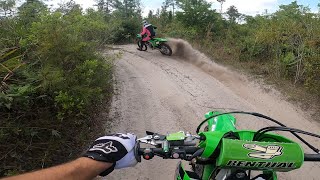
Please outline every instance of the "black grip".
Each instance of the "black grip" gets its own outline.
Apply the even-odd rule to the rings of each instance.
[[[148,149],[150,149],[151,152],[159,154],[165,154],[165,153],[162,148],[139,148],[138,151],[138,155],[143,155],[145,150]]]
[[[304,161],[320,161],[320,154],[304,154]]]
[[[165,153],[162,148],[151,148],[152,152],[154,153],[161,154],[165,154]]]
[[[183,149],[185,150],[187,154],[193,154],[199,150],[200,149],[202,148],[199,147],[184,147]]]

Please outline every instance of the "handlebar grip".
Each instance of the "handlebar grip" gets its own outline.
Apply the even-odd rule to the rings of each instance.
[[[147,149],[151,149],[149,150],[153,153],[161,154],[164,154],[164,152],[162,148],[139,148],[138,151],[138,155],[143,155],[145,150]]]
[[[304,161],[320,161],[320,154],[304,154]]]
[[[149,148],[151,149],[153,153],[163,154],[164,152],[162,148]]]

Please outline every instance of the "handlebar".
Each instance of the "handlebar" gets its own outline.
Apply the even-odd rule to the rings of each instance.
[[[154,135],[149,135],[143,138],[138,139],[135,148],[135,155],[138,162],[141,162],[141,156],[147,160],[151,159],[155,156],[161,157],[165,159],[180,159],[190,161],[194,158],[201,156],[204,151],[204,148],[197,147],[193,140],[204,140],[203,138],[189,135],[185,139],[181,140],[167,141],[166,136],[153,133],[149,132],[149,133]],[[320,154],[304,154],[304,161],[320,161]],[[140,148],[140,143],[150,144],[156,148]]]
[[[179,147],[181,148],[174,147],[176,148],[172,148],[167,152],[166,152],[161,148],[139,148],[138,150],[138,154],[139,156],[143,156],[143,158],[147,160],[152,159],[155,155],[161,157],[165,159],[178,159],[191,160],[190,157],[193,157],[194,154],[196,154],[196,152],[203,152],[203,149],[198,147]]]
[[[167,153],[169,153],[173,151],[174,152],[176,150],[184,150],[186,154],[190,154],[192,155],[199,150],[203,148],[197,147],[183,147],[179,149],[173,149],[168,152]],[[140,155],[144,155],[142,154],[146,151],[144,150],[151,150],[153,153],[158,154],[166,154],[166,151],[165,153],[162,148],[139,148],[138,153]]]
[[[203,153],[204,149],[196,146],[198,141],[201,140],[200,136],[191,135],[190,133],[181,131],[170,136],[170,135],[167,136],[147,131],[147,136],[137,139],[134,151],[135,151],[135,156],[138,162],[141,162],[141,156],[147,160],[151,159],[155,156],[161,157],[165,159],[181,159],[189,161],[194,158],[201,155]],[[140,143],[144,144],[148,144],[154,146],[151,148],[140,148]],[[168,136],[170,140],[167,140]]]
[[[320,161],[320,154],[304,154],[304,161]]]
[[[178,159],[178,158],[182,159],[186,159],[186,157],[185,156],[181,156],[181,153],[187,155],[195,155],[197,151],[200,156],[203,151],[203,148],[195,147],[182,147],[184,148],[177,149],[173,149],[168,152],[163,152],[165,151],[161,148],[139,148],[138,151],[138,155],[143,157],[148,160],[152,158],[152,157],[156,155],[167,159]],[[320,154],[304,154],[304,161],[320,161]],[[174,153],[177,153],[177,155],[174,155]],[[189,160],[193,159],[191,158],[192,159],[187,159]],[[144,156],[147,155],[147,157]],[[180,155],[179,153],[180,151]],[[148,157],[149,155],[149,159]]]

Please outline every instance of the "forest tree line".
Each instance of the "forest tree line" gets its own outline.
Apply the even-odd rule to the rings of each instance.
[[[45,1],[39,0],[27,0],[20,3],[14,0],[0,0],[0,145],[0,177],[19,173],[29,170],[46,167],[63,162],[77,156],[81,150],[67,147],[82,147],[91,139],[87,134],[92,134],[97,123],[92,120],[92,111],[112,95],[112,57],[102,56],[101,51],[109,44],[114,44],[134,42],[136,34],[141,31],[143,18],[157,26],[157,36],[182,38],[199,45],[200,49],[214,56],[224,53],[237,61],[255,63],[260,74],[270,75],[276,78],[289,80],[293,85],[301,85],[308,91],[320,97],[320,12],[311,12],[310,8],[299,4],[295,1],[287,5],[281,5],[276,12],[250,16],[239,13],[235,6],[228,7],[226,13],[222,11],[225,0],[216,0],[222,8],[217,10],[212,8],[212,4],[205,0],[165,0],[158,10],[149,12],[146,18],[142,16],[143,5],[140,0],[96,0],[95,7],[84,10],[72,0],[53,8],[47,5]]]

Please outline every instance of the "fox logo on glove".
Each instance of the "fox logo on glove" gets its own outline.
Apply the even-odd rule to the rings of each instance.
[[[101,151],[106,154],[108,154],[114,152],[118,152],[118,149],[112,145],[112,141],[110,141],[106,143],[100,143],[93,146],[89,151]]]
[[[129,135],[118,133],[113,135],[113,136],[118,137],[124,139],[131,139],[127,136]]]

